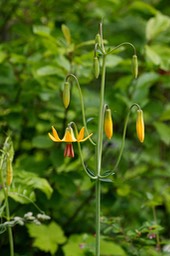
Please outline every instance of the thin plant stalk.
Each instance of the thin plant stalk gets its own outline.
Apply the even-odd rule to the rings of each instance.
[[[5,200],[6,216],[7,221],[11,220],[10,219],[10,211],[9,207],[8,194],[8,187],[5,186],[5,184],[3,174],[3,163],[5,158],[4,155],[4,151],[1,158],[0,166],[0,170],[2,183],[4,196]],[[10,252],[10,256],[14,256],[14,245],[13,238],[12,229],[9,225],[8,227],[8,234],[9,240]]]
[[[100,185],[101,182],[99,178],[101,173],[101,167],[102,153],[103,133],[103,125],[104,113],[103,115],[104,107],[104,100],[105,84],[106,64],[106,56],[104,53],[102,60],[101,80],[100,99],[99,113],[98,128],[97,146],[96,157],[96,166],[98,179],[96,181],[96,191],[95,189],[96,197],[96,249],[96,256],[100,256],[100,207],[101,189],[100,190],[101,183]],[[101,31],[101,37],[102,35],[102,29]]]
[[[156,240],[157,246],[157,250],[160,251],[160,242],[159,231],[157,231],[156,234]],[[157,225],[157,218],[155,206],[152,206],[153,215],[155,224]]]
[[[100,205],[101,195],[101,191],[100,189],[101,183],[100,179],[97,179],[95,185],[96,183],[96,191],[95,189],[96,197],[96,249],[95,247],[96,254],[94,255],[99,256],[100,256]]]
[[[10,248],[10,256],[14,256],[14,245],[13,238],[12,229],[9,225],[8,228],[8,233]],[[9,205],[8,197],[8,193],[6,193],[6,211],[7,219],[9,222],[10,218],[10,214]]]

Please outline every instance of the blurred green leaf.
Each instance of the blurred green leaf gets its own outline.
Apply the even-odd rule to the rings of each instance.
[[[159,34],[167,30],[168,28],[169,30],[170,24],[170,18],[168,16],[164,15],[163,15],[160,13],[157,14],[157,15],[149,20],[146,27],[146,37],[148,41],[153,40],[158,36],[159,36]]]
[[[13,186],[10,188],[9,197],[10,197],[15,200],[15,201],[20,203],[23,204],[29,204],[35,202],[36,199],[35,192],[31,189],[21,184],[21,185],[16,186],[18,187]]]
[[[48,136],[46,135],[47,136],[43,135],[39,135],[35,137],[34,137],[32,141],[32,143],[33,147],[38,148],[45,148],[43,149],[51,147],[53,145]]]
[[[35,191],[33,190],[38,189],[42,191],[48,197],[46,198],[50,198],[53,191],[53,190],[48,181],[44,178],[39,177],[34,173],[24,171],[20,170],[15,173],[14,174],[14,183],[16,187],[22,185],[23,188],[25,185],[25,189],[31,191],[29,190]]]
[[[48,65],[43,67],[42,67],[37,70],[36,72],[38,76],[43,76],[56,75],[60,74],[61,71],[57,68],[58,67]]]
[[[163,45],[159,44],[160,45],[157,44],[150,46],[145,46],[146,53],[146,57],[155,65],[160,67],[163,70],[169,71],[170,69],[170,50],[168,46]]]
[[[69,28],[64,24],[62,24],[61,28],[64,36],[66,40],[66,41],[69,45],[71,42],[71,36]]]
[[[0,63],[4,63],[3,62],[6,58],[7,57],[7,53],[5,53],[5,52],[0,50]]]
[[[128,169],[124,175],[124,179],[126,180],[127,179],[132,179],[142,175],[144,173],[148,170],[147,165],[138,165],[138,166]]]
[[[50,35],[51,31],[51,29],[49,27],[40,25],[34,25],[33,28],[33,32],[38,35],[48,37]]]
[[[117,244],[111,241],[103,240],[101,242],[101,253],[102,255],[111,256],[127,256],[127,255],[123,249],[122,247]]]
[[[58,246],[59,244],[63,244],[66,240],[66,238],[62,229],[57,223],[53,221],[48,225],[40,224],[42,225],[35,225],[33,224],[27,225],[28,231],[31,237],[34,239],[33,246],[38,248],[43,251],[48,252],[49,252],[53,255],[58,250]]]
[[[133,1],[130,6],[130,9],[134,9],[138,11],[144,12],[148,11],[150,13],[154,15],[158,13],[157,9],[155,8],[151,5],[143,1]]]
[[[167,145],[169,145],[170,143],[170,129],[169,125],[167,125],[163,123],[159,122],[155,122],[154,125],[159,135],[161,140]]]

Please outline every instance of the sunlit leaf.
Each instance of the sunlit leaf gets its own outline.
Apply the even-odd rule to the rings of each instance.
[[[39,225],[35,225],[33,224],[27,225],[28,231],[31,237],[34,239],[33,246],[38,248],[43,251],[48,252],[50,252],[52,255],[57,251],[58,247],[59,244],[63,244],[66,240],[64,233],[60,226],[56,223],[55,222],[51,222],[49,225],[45,225],[43,224]]]
[[[44,135],[40,135],[35,137],[34,137],[32,141],[33,148],[34,147],[39,148],[48,148],[52,146],[52,144],[48,137]]]
[[[62,24],[61,28],[65,38],[68,44],[72,43],[71,42],[71,36],[69,28],[64,24]]]
[[[51,29],[49,27],[40,25],[34,25],[33,28],[33,32],[38,35],[48,37],[50,35]]]
[[[146,37],[148,41],[155,39],[159,34],[167,30],[170,26],[170,18],[167,16],[163,15],[160,13],[157,14],[157,15],[149,20],[147,24],[146,31]]]
[[[159,122],[155,122],[154,125],[162,141],[167,145],[169,145],[170,143],[170,127],[167,125],[163,123]]]

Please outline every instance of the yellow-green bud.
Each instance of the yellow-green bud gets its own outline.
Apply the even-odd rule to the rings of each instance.
[[[100,72],[100,67],[98,58],[95,56],[93,60],[94,72],[94,73],[96,80],[99,76]]]
[[[143,112],[141,109],[138,109],[137,112],[136,127],[137,136],[140,142],[142,143],[144,141],[145,131],[144,123]]]
[[[132,70],[134,78],[136,79],[138,75],[138,60],[137,55],[133,55],[132,60]]]
[[[64,36],[66,40],[67,43],[70,44],[71,44],[71,36],[69,28],[64,24],[62,24],[61,28]]]
[[[6,165],[6,182],[7,186],[10,186],[12,182],[13,178],[13,170],[11,161],[8,157]]]
[[[95,44],[101,45],[101,37],[99,33],[96,35],[95,42]]]
[[[63,95],[63,103],[65,108],[67,108],[69,106],[70,100],[70,86],[69,82],[66,81],[64,84]]]
[[[107,108],[105,111],[104,124],[104,130],[106,135],[108,139],[111,139],[113,134],[113,124],[112,120],[111,109]]]

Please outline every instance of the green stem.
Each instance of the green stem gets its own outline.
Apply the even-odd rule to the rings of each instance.
[[[78,142],[78,148],[81,161],[83,168],[85,172],[89,177],[90,179],[95,180],[97,179],[97,176],[93,175],[95,176],[93,176],[88,172],[86,167],[84,161],[81,148],[80,142]]]
[[[114,170],[115,172],[117,168],[121,159],[125,144],[125,140],[127,127],[130,114],[133,107],[138,107],[136,108],[140,109],[140,106],[138,104],[134,103],[134,105],[133,103],[131,107],[130,107],[126,117],[124,126],[123,133],[122,142],[120,150],[117,161],[114,168],[113,172],[114,174]]]
[[[96,189],[95,194],[96,192],[95,196],[96,194],[96,246],[95,251],[96,249],[96,254],[94,255],[99,256],[100,256],[100,195],[101,197],[100,188],[100,184],[101,186],[100,182],[101,183],[99,179],[97,179],[96,182]]]
[[[122,43],[118,45],[108,52],[107,54],[111,54],[112,53],[117,49],[121,47],[121,46],[128,45],[132,47],[135,55],[136,55],[136,49],[133,44],[132,44],[129,42],[126,42]]]
[[[82,114],[83,124],[85,128],[86,133],[89,135],[89,134],[86,123],[85,112],[83,97],[80,85],[78,80],[76,76],[72,74],[68,74],[66,78],[66,82],[69,78],[70,77],[75,78],[73,79],[77,82],[76,83],[79,93],[81,105]],[[95,144],[91,138],[89,138],[90,141],[94,146]]]
[[[93,175],[88,172],[84,162],[83,156],[81,148],[80,142],[78,142],[78,148],[81,161],[83,168],[85,172],[89,177],[89,178],[94,180],[97,179],[97,175],[96,177],[95,174]],[[74,126],[75,131],[76,133],[76,137],[78,137],[78,130],[76,124],[74,122],[70,122],[70,124],[68,125]]]
[[[101,173],[102,150],[103,142],[103,131],[104,111],[104,99],[105,85],[106,65],[106,56],[103,41],[102,28],[102,24],[100,24],[100,33],[102,41],[102,48],[104,55],[103,53],[102,62],[101,79],[100,98],[99,114],[98,125],[98,134],[97,139],[96,158],[96,169],[98,178],[96,181],[96,227],[96,251],[95,256],[100,256],[100,208],[101,186],[101,182],[99,178]]]
[[[159,231],[156,232],[156,236],[157,248],[159,252],[160,250],[160,242]],[[157,226],[157,218],[155,206],[152,207],[154,221]]]
[[[12,229],[9,225],[8,227],[8,234],[9,238],[10,250],[10,256],[14,256],[14,245],[13,238]],[[8,194],[6,191],[6,209],[7,221],[11,220],[10,219],[10,215],[9,204],[8,198]]]
[[[3,174],[3,165],[5,158],[4,153],[3,153],[1,158],[0,167],[1,178],[2,182],[3,190],[5,200],[6,214],[6,218],[8,222],[10,219],[9,200],[8,202],[8,189],[5,184]],[[14,256],[14,245],[12,231],[12,229],[9,225],[8,227],[8,235],[9,239],[10,251],[10,256]]]
[[[98,133],[97,150],[97,169],[97,175],[100,176],[101,170],[102,150],[103,136],[103,128],[104,112],[103,114],[104,108],[104,100],[105,82],[105,77],[106,69],[105,65],[106,59],[106,55],[103,55],[102,71],[101,78],[101,83],[100,100],[99,112],[98,129]]]

